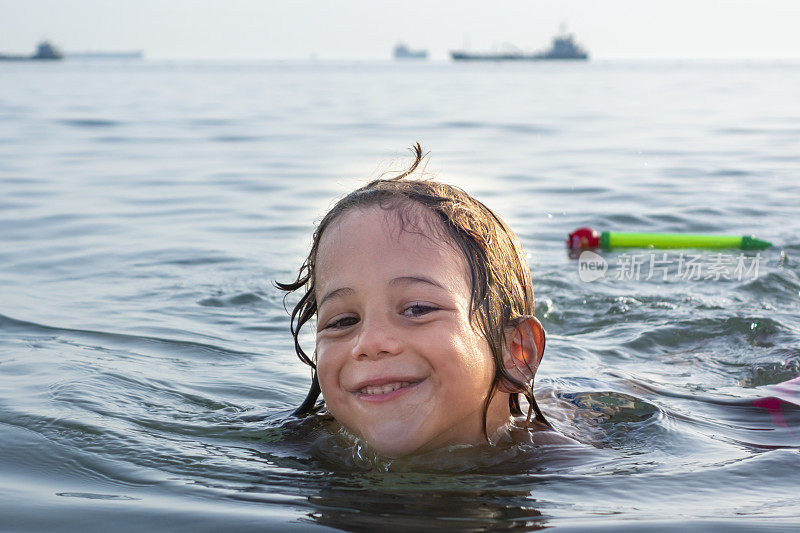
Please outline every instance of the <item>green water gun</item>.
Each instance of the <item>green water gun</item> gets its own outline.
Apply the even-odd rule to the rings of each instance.
[[[642,233],[616,232],[604,231],[598,234],[596,230],[586,227],[582,227],[569,234],[567,244],[570,249],[577,250],[591,248],[640,247],[667,248],[733,249],[754,250],[760,250],[773,246],[770,242],[758,239],[753,236],[738,236],[703,234]]]

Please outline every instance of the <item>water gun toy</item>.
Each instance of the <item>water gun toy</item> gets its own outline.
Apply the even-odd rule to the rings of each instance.
[[[597,248],[607,249],[619,247],[635,247],[672,248],[761,250],[773,246],[770,242],[758,239],[753,236],[738,236],[703,234],[642,233],[625,233],[604,231],[598,234],[596,230],[586,227],[580,227],[568,235],[567,246],[572,250],[577,250]]]

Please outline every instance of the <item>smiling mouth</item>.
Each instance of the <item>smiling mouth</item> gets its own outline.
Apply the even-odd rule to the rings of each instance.
[[[356,395],[362,399],[373,401],[389,400],[401,395],[425,380],[418,381],[399,381],[386,383],[378,385],[367,385],[356,391]]]
[[[380,386],[367,386],[358,391],[360,394],[373,395],[381,395],[389,393],[399,389],[408,387],[413,383],[404,381],[402,382],[398,382],[385,384]]]

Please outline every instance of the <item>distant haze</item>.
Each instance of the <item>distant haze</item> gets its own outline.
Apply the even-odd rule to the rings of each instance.
[[[474,50],[498,49],[511,45],[528,50],[545,48],[563,21],[596,59],[665,59],[800,58],[800,0],[682,0],[660,1],[626,0],[544,0],[540,1],[410,0],[275,1],[253,0],[0,0],[0,53],[30,53],[38,41],[47,38],[66,52],[89,51],[145,50],[146,57],[156,59],[352,59],[389,59],[392,47],[401,40],[416,48],[428,48],[433,59],[446,59],[449,50],[468,46]]]

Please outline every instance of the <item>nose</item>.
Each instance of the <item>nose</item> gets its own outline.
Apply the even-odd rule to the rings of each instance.
[[[364,317],[353,348],[352,356],[357,359],[374,359],[398,354],[401,350],[401,343],[398,337],[398,333],[396,329],[388,318],[377,317],[373,315],[372,317]]]

